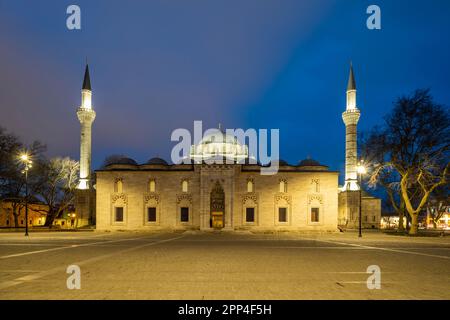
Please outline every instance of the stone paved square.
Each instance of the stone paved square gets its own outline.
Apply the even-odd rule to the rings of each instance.
[[[28,239],[18,233],[0,233],[0,299],[258,299],[436,299],[450,299],[450,280],[448,273],[450,266],[450,240],[446,237],[420,237],[415,238],[382,234],[377,232],[366,233],[360,240],[354,232],[329,234],[278,233],[266,234],[215,232],[175,232],[169,233],[119,232],[111,233],[95,232],[53,233],[31,233]],[[366,269],[371,265],[378,265],[381,270],[381,290],[368,290]],[[69,276],[65,271],[69,265],[79,265],[81,272],[81,289],[68,290],[66,283]]]

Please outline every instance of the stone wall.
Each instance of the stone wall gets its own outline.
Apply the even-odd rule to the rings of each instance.
[[[359,195],[359,191],[345,191],[339,193],[339,209],[338,223],[341,228],[355,229],[359,228],[359,206],[360,200]],[[362,199],[362,228],[379,229],[381,220],[381,199],[373,197],[365,196]]]
[[[305,172],[281,172],[273,176],[262,176],[259,171],[242,171],[239,165],[188,165],[184,166],[171,166],[166,170],[120,170],[98,171],[96,189],[97,194],[96,213],[97,230],[180,229],[210,229],[210,195],[215,183],[220,183],[225,195],[225,229],[231,230],[242,229],[269,230],[310,230],[333,231],[337,230],[338,200],[338,173],[327,171]],[[246,206],[254,206],[256,218],[254,223],[246,223],[244,212]],[[146,206],[156,207],[157,221],[149,224],[146,220]],[[124,207],[124,221],[120,223],[113,222],[114,206]],[[180,207],[188,207],[190,215],[188,222],[180,222]],[[287,207],[287,222],[278,222],[278,207]],[[319,208],[319,222],[312,222],[310,218],[311,207]],[[113,187],[119,178],[122,182],[123,189],[119,192]],[[253,192],[247,192],[247,182],[250,178],[254,184]],[[155,180],[155,192],[149,192],[149,180]],[[188,192],[182,192],[182,184],[184,180],[188,181]],[[286,183],[286,192],[280,192],[280,180]]]

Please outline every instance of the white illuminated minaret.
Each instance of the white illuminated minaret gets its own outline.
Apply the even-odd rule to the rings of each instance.
[[[343,191],[349,190],[354,191],[359,189],[357,181],[357,125],[360,118],[360,111],[357,107],[356,100],[356,84],[352,64],[351,66],[346,95],[347,97],[347,105],[346,110],[342,115],[342,117],[346,127],[346,147],[345,170],[345,183],[343,189]]]
[[[80,173],[78,189],[86,190],[91,188],[91,130],[93,121],[95,120],[96,114],[92,107],[92,92],[89,71],[88,65],[86,64],[84,79],[82,89],[82,98],[81,105],[76,112],[81,125],[80,154]]]

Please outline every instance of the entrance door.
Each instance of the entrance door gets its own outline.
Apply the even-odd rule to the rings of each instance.
[[[216,229],[220,229],[224,227],[224,221],[223,212],[212,212],[211,215],[212,223],[212,227]]]
[[[210,221],[210,226],[216,229],[220,229],[224,227],[225,202],[225,195],[222,187],[218,181],[211,192],[210,199],[210,210],[211,214]]]

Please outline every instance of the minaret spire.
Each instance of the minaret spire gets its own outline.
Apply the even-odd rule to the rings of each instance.
[[[355,90],[356,92],[356,83],[354,75],[352,62],[350,62],[350,71],[348,83],[347,87],[347,91],[350,91]]]
[[[356,93],[357,95],[356,84],[352,63],[351,63],[346,95],[347,97],[347,103],[346,110],[342,115],[342,117],[346,127],[346,148],[345,171],[345,184],[343,190],[360,190],[357,181],[357,163],[358,159],[357,150],[357,125],[360,118],[360,111],[357,107],[356,100]]]
[[[82,88],[83,90],[87,90],[92,91],[90,77],[89,71],[89,67],[87,63],[86,63],[84,79]]]
[[[353,110],[357,109],[356,102],[356,94],[357,92],[356,87],[356,83],[352,63],[350,63],[350,67],[348,83],[347,88],[347,110]]]

